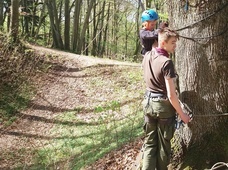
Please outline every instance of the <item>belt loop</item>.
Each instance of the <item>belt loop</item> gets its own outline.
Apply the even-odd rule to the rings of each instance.
[[[150,102],[149,104],[150,100],[150,94],[149,94],[147,102],[147,106],[149,106]]]

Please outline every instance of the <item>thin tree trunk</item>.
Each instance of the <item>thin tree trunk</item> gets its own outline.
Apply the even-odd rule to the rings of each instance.
[[[13,40],[15,43],[18,39],[18,35],[19,19],[19,0],[11,0],[12,9],[11,12],[11,20],[10,29],[11,35],[13,39]]]
[[[64,31],[65,45],[65,49],[68,50],[70,49],[70,14],[69,5],[70,1],[69,0],[65,0],[65,25],[64,29],[65,27]]]
[[[137,38],[135,42],[135,48],[133,60],[136,61],[137,61],[138,57],[137,58],[140,48],[141,50],[141,46],[139,40],[139,32],[141,20],[140,19],[140,24],[139,21],[140,12],[141,0],[138,5],[137,12],[135,20],[136,26],[136,30],[135,28],[136,32]],[[141,61],[141,57],[142,57],[141,55],[139,56],[140,58]]]
[[[36,33],[35,37],[37,40],[39,32],[41,27],[44,22],[47,15],[45,12],[46,8],[44,7],[47,7],[43,4],[42,6],[41,13],[40,13],[38,25],[35,32],[36,32],[35,35]],[[45,29],[45,25],[44,28],[44,34],[46,34]],[[46,38],[46,36],[43,37]]]
[[[78,48],[77,48],[80,37],[80,14],[82,2],[82,0],[76,0],[74,12],[74,25],[73,29],[72,42],[72,50],[76,52],[76,53],[80,53],[78,51]]]
[[[110,12],[111,4],[109,1],[108,6],[107,15],[105,28],[104,31],[103,41],[102,50],[102,55],[104,55],[105,51],[105,47],[108,47],[107,42],[108,42],[108,37],[107,39],[108,35],[108,29],[109,23],[108,25],[110,18]],[[108,48],[107,48],[106,52],[106,56],[108,56],[109,52],[108,54]]]
[[[4,18],[4,14],[3,11],[4,13],[3,9],[4,5],[3,7],[3,1],[0,1],[0,28],[2,31],[3,27]]]
[[[98,47],[97,45],[98,49],[98,55],[101,56],[102,56],[102,44],[103,46],[102,42],[102,36],[103,38],[102,34],[103,36],[102,32],[103,33],[104,22],[105,14],[105,10],[102,10],[101,14],[101,18],[102,18],[100,21],[99,35],[98,42]],[[106,1],[104,1],[101,9],[105,9]],[[104,39],[103,39],[104,42],[106,40]]]
[[[89,2],[87,12],[86,14],[83,25],[80,37],[80,42],[78,44],[78,52],[80,53],[82,52],[82,48],[85,43],[85,35],[87,28],[88,30],[89,23],[89,19],[93,6],[95,1],[90,1],[90,4]]]
[[[99,8],[99,6],[97,3],[95,6],[94,4],[93,13],[93,17],[94,15],[93,20],[93,32],[92,41],[93,39],[92,46],[91,55],[94,56],[98,55],[97,54],[96,52],[97,46],[97,41],[96,36],[97,32],[98,24],[100,20],[100,12],[97,17],[96,15],[97,7],[98,6]]]
[[[117,2],[118,4],[117,0],[114,0],[114,7],[113,16],[114,14],[113,21],[113,43],[114,49],[113,51],[115,56],[117,53],[117,49],[118,35],[117,37],[118,29],[118,22],[117,24],[118,20],[118,6]]]
[[[56,5],[55,1],[50,0],[46,0],[46,2],[47,6],[50,19],[51,24],[51,28],[53,39],[53,46],[56,48],[63,49],[63,42],[61,36],[60,24],[57,11]]]

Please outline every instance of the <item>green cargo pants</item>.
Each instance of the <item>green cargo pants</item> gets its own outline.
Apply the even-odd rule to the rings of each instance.
[[[147,97],[145,97],[143,103],[144,112],[145,120],[144,130],[146,134],[146,136],[143,148],[143,165],[142,170],[166,170],[170,160],[171,149],[171,145],[170,141],[172,138],[174,133],[175,127],[175,110],[169,101],[170,100],[158,99],[154,99]]]

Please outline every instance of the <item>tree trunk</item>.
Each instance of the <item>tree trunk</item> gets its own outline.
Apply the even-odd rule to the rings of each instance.
[[[137,8],[136,19],[135,17],[136,29],[135,28],[136,32],[137,37],[140,37],[139,36],[139,30],[141,26],[141,18],[139,16],[141,16],[140,12],[140,8],[142,5],[141,6],[141,2],[140,0]],[[133,60],[136,61],[138,60],[138,55],[141,48],[141,44],[140,43],[139,38],[137,38],[135,42],[135,48]],[[142,57],[141,54],[139,57],[141,62]],[[140,22],[139,19],[140,18]]]
[[[78,51],[77,44],[78,46],[78,41],[80,38],[80,14],[82,2],[82,0],[76,0],[75,4],[74,15],[73,33],[72,36],[72,49],[74,52],[79,53]]]
[[[168,5],[170,14],[170,27],[175,28],[181,36],[176,51],[175,64],[179,76],[180,98],[192,109],[194,118],[192,122],[193,138],[195,142],[203,139],[202,136],[209,133],[212,134],[219,133],[218,125],[228,126],[225,123],[226,119],[221,114],[228,112],[228,50],[227,46],[228,34],[228,19],[227,15],[228,11],[228,5],[227,0],[215,0],[213,1],[198,1],[198,4],[189,1],[190,4],[186,4],[186,1],[169,1]]]
[[[13,42],[16,42],[18,39],[18,35],[19,19],[19,0],[11,0],[12,9],[11,12],[11,20],[10,29],[11,35],[13,39]]]
[[[85,43],[85,36],[87,35],[85,35],[89,25],[89,17],[91,13],[94,3],[94,1],[90,1],[89,5],[88,3],[88,8],[86,12],[86,14],[83,25],[80,37],[80,42],[78,44],[78,52],[81,53],[82,53],[82,48]]]
[[[25,14],[22,18],[21,16],[22,20],[21,18],[22,31],[22,35],[23,34],[29,35],[29,18],[27,14],[29,14],[29,12],[27,2],[28,1],[24,0],[20,3],[22,3],[22,8],[23,6],[22,13],[26,13]]]
[[[113,16],[113,21],[112,32],[113,30],[112,34],[113,34],[112,36],[113,40],[112,38],[113,43],[113,47],[112,47],[113,49],[113,53],[115,53],[110,55],[116,55],[118,50],[117,46],[118,40],[118,34],[117,36],[118,32],[119,27],[118,29],[119,25],[118,24],[118,16],[119,18],[118,11],[119,13],[118,8],[118,3],[120,3],[116,0],[114,0],[114,5],[113,3],[114,7],[113,6],[114,10],[113,13],[114,18]]]
[[[95,6],[94,4],[93,13],[93,17],[94,15],[93,20],[93,30],[92,41],[93,39],[92,43],[92,47],[91,54],[92,56],[96,56],[97,54],[97,50],[96,52],[97,48],[97,42],[96,35],[97,37],[98,26],[100,19],[100,11],[97,17],[96,15],[97,7],[98,6],[99,8],[99,6],[97,3]],[[96,4],[96,1],[95,2]]]
[[[50,18],[51,28],[52,35],[53,41],[53,47],[60,49],[63,49],[63,42],[61,37],[60,22],[58,16],[56,4],[56,2],[51,0],[47,0],[45,1],[48,9],[48,13]]]
[[[69,2],[70,4],[69,0],[65,0],[65,27],[64,31],[65,43],[65,49],[68,50],[70,49],[70,17]]]
[[[0,29],[2,29],[4,20],[4,14],[3,11],[4,13],[3,9],[4,5],[3,7],[3,1],[0,1]]]
[[[107,11],[106,24],[104,30],[103,42],[102,49],[102,54],[103,56],[105,52],[105,47],[108,47],[108,45],[107,46],[108,38],[108,30],[109,24],[108,23],[110,19],[110,12],[111,4],[109,1]],[[108,52],[108,48],[107,49],[106,54],[105,55],[108,56],[109,55]]]
[[[39,34],[40,29],[42,25],[43,23],[44,25],[44,29],[43,27],[44,31],[44,40],[47,38],[45,34],[46,34],[45,27],[45,19],[47,15],[45,11],[46,11],[45,5],[42,5],[42,8],[40,12],[39,20],[35,33],[36,31],[35,35],[35,39],[37,39]]]
[[[103,32],[104,26],[105,14],[105,10],[102,10],[101,14],[101,18],[103,19],[99,20],[99,26],[100,24],[99,30],[98,47],[97,45],[98,50],[98,54],[99,56],[103,56],[102,47],[103,43],[102,43],[102,39],[104,36],[103,37],[104,30]],[[104,1],[101,9],[105,9],[106,1]],[[103,39],[104,42],[106,40],[104,39]]]
[[[169,4],[171,15],[170,22],[172,27],[179,29],[179,33],[182,37],[180,38],[176,52],[176,67],[180,77],[180,92],[183,94],[182,97],[185,102],[191,106],[191,107],[197,115],[206,115],[217,114],[227,112],[228,108],[228,89],[227,91],[228,83],[228,71],[227,67],[228,63],[228,52],[227,48],[228,32],[227,33],[228,25],[227,26],[228,20],[227,15],[228,11],[227,4],[225,1],[220,0],[197,5],[196,7],[192,8],[185,12],[182,3],[171,3]],[[199,131],[203,132],[211,129],[211,127],[205,128],[205,124],[198,124]],[[217,120],[212,119],[213,122],[207,124],[209,127],[217,124]],[[195,22],[192,26],[181,29],[184,22],[186,26],[191,24]]]

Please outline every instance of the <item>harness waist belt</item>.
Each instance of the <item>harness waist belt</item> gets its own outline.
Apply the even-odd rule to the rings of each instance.
[[[154,98],[160,98],[167,99],[167,97],[163,94],[159,93],[155,93],[148,91],[147,90],[145,94],[147,97]]]

